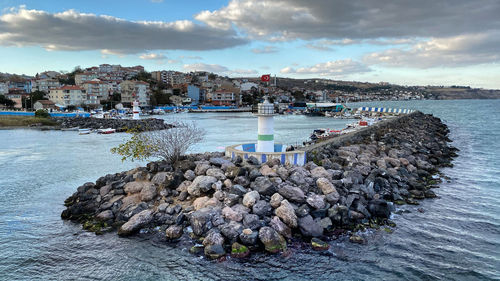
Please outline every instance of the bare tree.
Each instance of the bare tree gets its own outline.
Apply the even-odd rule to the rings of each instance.
[[[132,160],[144,160],[152,157],[157,158],[161,158],[170,162],[173,163],[179,160],[179,158],[187,152],[189,148],[203,140],[205,136],[205,131],[202,129],[197,127],[194,122],[175,122],[175,127],[167,130],[136,132],[129,141],[114,148],[110,151],[122,155],[122,160],[130,159]]]

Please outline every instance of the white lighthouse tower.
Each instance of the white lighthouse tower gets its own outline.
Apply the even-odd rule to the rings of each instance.
[[[133,105],[133,119],[136,120],[140,119],[140,111],[139,102],[136,100],[134,100]]]
[[[256,150],[258,152],[274,152],[274,122],[273,118],[274,114],[274,105],[270,103],[266,98],[263,103],[258,103],[258,140]]]

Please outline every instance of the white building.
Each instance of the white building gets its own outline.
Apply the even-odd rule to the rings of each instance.
[[[47,93],[49,93],[50,90],[53,89],[60,87],[61,85],[58,79],[36,79],[32,85],[32,89],[34,90],[41,91]]]
[[[84,72],[86,73],[80,73],[75,75],[75,83],[76,85],[80,85],[87,81],[90,81],[98,78],[98,74],[89,72]]]
[[[124,103],[129,103],[131,104],[134,100],[138,100],[141,107],[150,105],[150,95],[149,84],[145,82],[132,80],[127,80],[120,83],[121,101]]]
[[[49,100],[53,101],[57,105],[67,106],[71,105],[78,106],[82,104],[86,103],[87,97],[86,93],[84,89],[78,86],[67,85],[62,87],[50,90],[49,95]]]
[[[99,105],[101,100],[108,100],[111,92],[111,88],[108,82],[106,82],[95,79],[96,80],[88,81],[84,82],[81,86],[86,92],[87,96],[87,99],[86,104]]]

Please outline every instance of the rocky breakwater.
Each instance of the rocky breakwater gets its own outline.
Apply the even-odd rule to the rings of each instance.
[[[251,251],[284,252],[292,241],[310,242],[313,249],[323,250],[328,248],[327,240],[350,235],[350,242],[365,243],[364,239],[356,234],[357,230],[369,227],[389,230],[396,225],[388,219],[396,204],[418,204],[418,200],[436,196],[432,190],[436,183],[432,176],[440,166],[448,165],[456,150],[448,146],[447,128],[439,119],[421,113],[394,120],[392,125],[357,139],[357,143],[332,144],[319,147],[311,154],[313,160],[303,167],[285,166],[275,159],[261,165],[255,158],[230,160],[217,153],[190,155],[177,163],[151,162],[147,166],[99,178],[95,183],[87,183],[79,187],[75,193],[65,201],[67,209],[63,211],[62,218],[81,222],[85,229],[98,233],[115,230],[122,237],[140,232],[144,235],[157,235],[170,242],[182,241],[192,243],[191,253],[203,253],[208,257],[214,259],[230,254],[235,257],[246,257]]]
[[[161,130],[168,129],[173,126],[165,123],[163,119],[158,119],[152,118],[136,120],[130,119],[110,119],[87,117],[59,117],[57,118],[53,118],[59,125],[62,128],[73,128],[78,127],[78,128],[101,129],[109,128],[116,129],[117,132],[125,132],[129,130],[144,131]]]

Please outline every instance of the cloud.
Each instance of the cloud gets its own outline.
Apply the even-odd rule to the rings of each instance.
[[[50,51],[61,50],[69,51],[92,50],[106,50],[105,53],[124,54],[137,53],[152,50],[180,49],[185,50],[207,50],[227,48],[247,43],[247,41],[237,36],[235,30],[221,30],[198,24],[188,20],[170,22],[154,21],[130,21],[110,16],[81,13],[74,10],[69,10],[58,13],[51,13],[40,10],[29,10],[21,6],[18,8],[9,10],[0,16],[0,45],[7,46],[40,46]]]
[[[387,1],[359,0],[355,1],[339,0],[231,0],[228,4],[220,9],[212,11],[203,11],[195,15],[195,19],[201,21],[214,28],[225,30],[230,30],[234,27],[252,37],[273,41],[301,39],[307,40],[318,39],[363,39],[454,36],[464,33],[469,33],[500,29],[500,2],[496,0],[482,0],[480,4],[476,1],[464,0],[423,0],[419,1],[411,0]]]
[[[394,48],[379,52],[370,53],[364,57],[364,62],[368,64],[376,64],[388,66],[403,67],[429,68],[436,67],[454,67],[486,63],[496,63],[500,62],[500,31],[492,31],[483,33],[467,34],[457,36],[441,38],[433,38],[426,41],[416,43],[407,48]]]
[[[166,56],[162,54],[156,53],[149,53],[147,54],[143,54],[139,56],[140,59],[149,60],[162,60],[166,59]]]
[[[354,61],[349,59],[342,60],[330,61],[323,63],[319,63],[309,67],[296,68],[290,67],[286,67],[280,70],[280,73],[287,74],[300,74],[304,75],[311,74],[330,77],[336,76],[337,77],[352,74],[362,73],[372,71],[367,66],[359,62]]]
[[[196,64],[186,64],[183,66],[184,70],[189,71],[204,71],[216,73],[224,73],[230,70],[226,67],[216,64],[194,63]]]
[[[246,69],[236,69],[232,70],[224,66],[216,64],[194,63],[196,64],[185,64],[183,67],[185,71],[205,71],[219,74],[224,75],[247,75],[256,74],[257,72],[256,70]]]
[[[187,59],[198,60],[202,60],[202,57],[198,56],[188,56],[182,55],[177,58],[182,59]]]
[[[272,46],[266,46],[262,48],[257,48],[251,49],[252,52],[256,54],[263,54],[274,53],[278,52],[278,49],[276,47]]]

